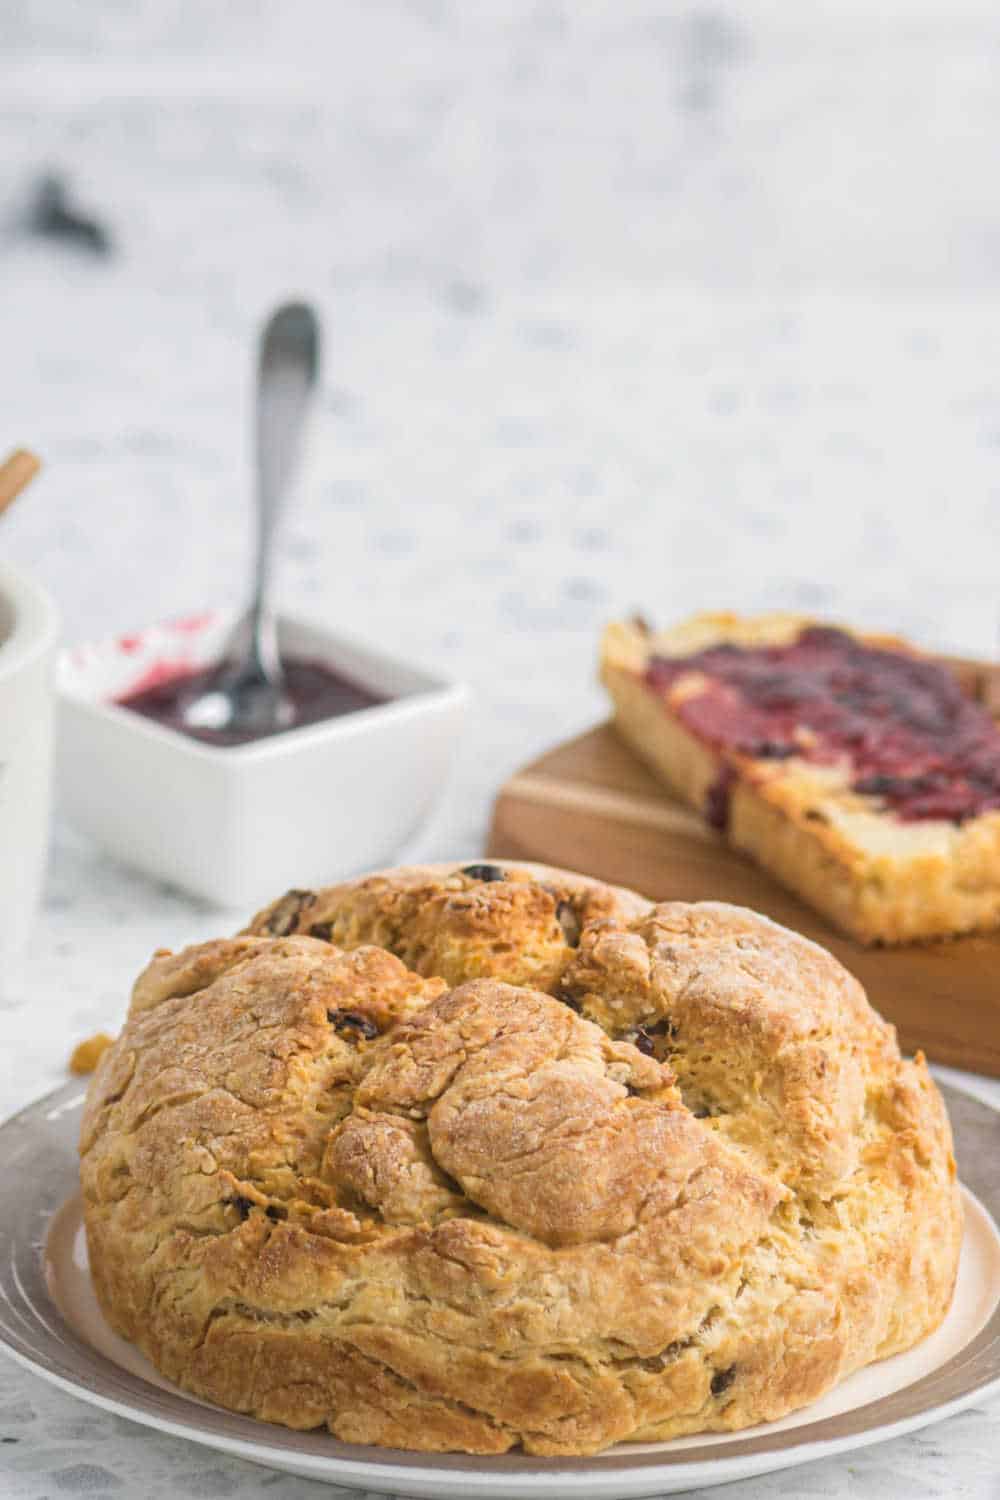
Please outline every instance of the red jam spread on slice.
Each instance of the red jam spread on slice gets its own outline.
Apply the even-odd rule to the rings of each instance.
[[[722,643],[680,658],[652,657],[646,671],[646,681],[653,690],[667,692],[681,677],[697,671],[706,677],[705,689],[674,701],[672,710],[696,737],[718,748],[760,759],[779,760],[794,755],[819,764],[850,763],[854,791],[878,798],[903,821],[939,819],[960,823],[1000,806],[1000,728],[985,709],[964,694],[955,676],[945,667],[928,659],[865,645],[835,628],[815,626],[803,629],[795,641],[781,646],[740,647]],[[713,819],[717,827],[725,824],[724,810]]]
[[[319,661],[287,657],[283,662],[284,688],[293,708],[292,722],[286,728],[296,728],[319,723],[377,705],[387,700]],[[217,686],[228,672],[227,663],[220,663],[195,673],[171,675],[118,700],[120,705],[185,735],[216,746],[234,746],[282,732],[285,728],[255,733],[190,727],[183,719],[183,707],[192,698]]]

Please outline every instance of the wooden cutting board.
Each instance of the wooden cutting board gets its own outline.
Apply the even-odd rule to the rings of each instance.
[[[898,1027],[902,1046],[909,1052],[921,1047],[933,1060],[1000,1077],[1000,933],[890,949],[866,949],[840,933],[746,858],[733,851],[688,808],[674,800],[607,723],[556,748],[524,768],[503,787],[495,805],[488,852],[496,856],[536,860],[562,866],[634,888],[654,899],[721,899],[754,908],[828,947],[862,981],[873,1004]]]

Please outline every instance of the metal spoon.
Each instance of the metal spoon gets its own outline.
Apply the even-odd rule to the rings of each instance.
[[[265,607],[276,526],[299,454],[305,418],[318,373],[320,338],[318,320],[311,306],[294,302],[277,308],[262,331],[259,345],[256,408],[256,489],[257,541],[253,598],[248,611],[237,630],[228,670],[212,689],[194,697],[180,708],[183,722],[192,729],[209,729],[250,737],[290,725],[294,709],[284,690],[284,676],[279,655],[274,618]]]

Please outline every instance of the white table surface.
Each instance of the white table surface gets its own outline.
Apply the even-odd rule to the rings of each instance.
[[[252,330],[273,299],[300,290],[318,302],[328,331],[325,382],[314,444],[281,550],[281,599],[472,682],[478,701],[452,790],[411,854],[444,857],[481,848],[491,791],[515,764],[602,714],[591,666],[601,621],[632,606],[663,619],[706,605],[804,607],[985,654],[997,646],[1000,462],[1000,198],[995,191],[1000,13],[986,0],[848,0],[801,9],[770,0],[561,4],[512,0],[286,0],[280,5],[34,0],[5,15],[0,128],[0,445],[28,442],[45,456],[48,474],[3,523],[2,550],[52,587],[72,641],[238,596],[248,553],[246,415]],[[112,862],[58,821],[46,901],[19,1000],[0,1014],[0,1113],[60,1083],[73,1040],[119,1023],[130,978],[152,951],[223,931],[235,922]],[[0,1360],[0,1438],[0,1497],[320,1497],[321,1487],[232,1461],[87,1409]],[[891,1445],[707,1493],[742,1500],[766,1496],[999,1497],[1000,1409],[994,1402]],[[108,218],[119,250],[106,264],[21,236],[16,227],[32,173],[51,164],[69,173],[81,203]],[[977,1087],[1000,1105],[1000,1084]]]

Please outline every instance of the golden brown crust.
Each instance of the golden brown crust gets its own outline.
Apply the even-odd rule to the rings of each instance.
[[[168,1376],[203,1398],[297,1428],[324,1425],[343,1440],[436,1450],[586,1454],[615,1441],[746,1426],[803,1405],[857,1366],[917,1342],[944,1316],[957,1264],[960,1220],[947,1119],[922,1060],[908,1063],[854,981],[821,949],[748,912],[716,904],[654,906],[553,873],[521,870],[468,914],[469,883],[439,869],[352,883],[317,897],[312,909],[362,941],[349,951],[307,934],[247,935],[156,957],[139,981],[125,1030],[103,1058],[90,1087],[80,1146],[91,1271],[105,1315]],[[425,964],[445,956],[455,989],[363,939],[390,918],[383,934]],[[480,972],[527,963],[559,996]],[[570,900],[581,927],[554,933],[551,901]]]
[[[721,903],[662,903],[643,921],[624,927],[609,923],[585,935],[575,962],[564,977],[564,990],[579,1001],[582,1013],[615,1032],[653,1028],[654,1049],[669,1056],[686,1104],[712,1117],[714,1126],[754,1153],[760,1166],[786,1183],[834,1184],[854,1170],[857,1162],[867,1077],[898,1057],[893,1030],[870,1008],[859,983],[824,949],[757,914]]]
[[[472,978],[492,978],[549,991],[557,985],[587,923],[643,910],[649,903],[632,893],[560,870],[503,861],[478,861],[465,866],[447,865],[405,867],[316,891],[291,891],[256,915],[247,931],[252,934],[310,933],[349,949],[368,942],[392,951],[417,973],[441,976],[453,985]],[[494,871],[504,878],[483,880],[467,871]]]
[[[989,812],[958,826],[942,821],[904,823],[884,811],[877,799],[853,792],[845,769],[815,766],[799,758],[775,762],[712,749],[689,733],[666,700],[648,689],[642,677],[651,654],[681,655],[721,641],[742,645],[784,644],[813,622],[799,615],[775,614],[749,618],[723,613],[696,616],[671,630],[652,635],[620,622],[608,627],[601,649],[601,677],[614,703],[617,729],[677,794],[702,813],[724,767],[733,777],[727,839],[862,943],[891,944],[996,928],[1000,923],[1000,812]],[[912,653],[914,648],[887,636],[863,635],[859,640]],[[683,677],[671,693],[691,691],[691,683]]]

